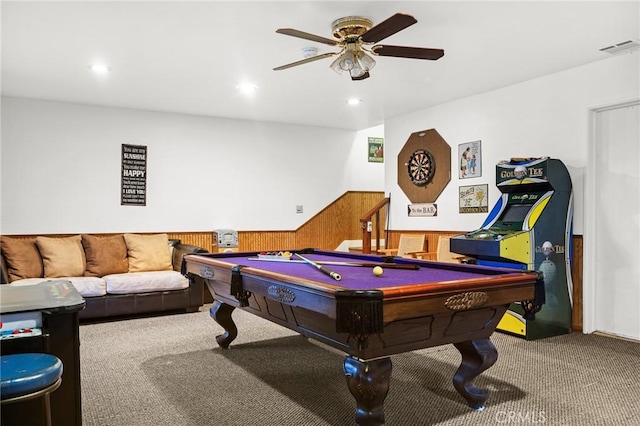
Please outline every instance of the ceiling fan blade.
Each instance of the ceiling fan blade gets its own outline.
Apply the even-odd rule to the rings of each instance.
[[[417,21],[414,17],[406,14],[396,13],[396,14],[375,26],[370,29],[359,38],[366,43],[376,43],[416,23]]]
[[[275,71],[287,69],[293,67],[326,58],[336,55],[341,52],[332,52],[310,57],[308,58],[284,65],[272,69]]]
[[[352,80],[355,81],[363,80],[370,77],[370,75],[368,71],[362,75],[358,77],[351,77]]]
[[[425,48],[384,45],[376,45],[371,48],[371,52],[379,56],[385,56],[406,58],[410,58],[430,60],[436,60],[440,58],[444,55],[444,49]]]
[[[335,40],[312,34],[290,28],[282,28],[277,30],[276,29],[276,33],[287,35],[300,38],[317,42],[334,46],[339,43]]]

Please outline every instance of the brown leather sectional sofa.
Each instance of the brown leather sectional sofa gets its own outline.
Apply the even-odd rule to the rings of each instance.
[[[80,313],[80,320],[97,320],[174,311],[197,311],[205,302],[204,295],[206,290],[203,280],[196,278],[185,278],[184,255],[208,252],[203,248],[182,243],[178,240],[168,240],[165,234],[146,235],[132,234],[118,234],[106,236],[80,235],[72,237],[2,237],[2,255],[0,259],[0,284],[27,285],[49,280],[69,280],[84,297],[87,306]],[[82,261],[78,260],[74,270],[69,256],[59,256],[60,252],[68,250],[81,257]],[[160,248],[162,261],[159,265],[156,259],[144,259],[148,252]],[[155,248],[147,244],[152,238],[155,242]],[[166,255],[160,243],[166,244]]]

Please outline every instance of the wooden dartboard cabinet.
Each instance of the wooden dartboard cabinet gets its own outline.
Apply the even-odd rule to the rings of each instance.
[[[426,203],[435,202],[438,197],[450,181],[451,177],[451,148],[435,129],[430,129],[412,133],[398,155],[397,166],[398,184],[412,203]]]

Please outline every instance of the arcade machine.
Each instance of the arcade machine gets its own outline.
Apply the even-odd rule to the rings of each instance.
[[[496,184],[502,194],[479,229],[451,238],[451,251],[457,253],[476,258],[479,265],[483,265],[541,271],[544,279],[544,298],[542,308],[535,316],[535,321],[527,320],[519,303],[512,304],[497,327],[501,331],[520,336],[529,340],[569,333],[571,329],[572,291],[571,264],[573,201],[572,184],[567,168],[559,159],[539,158],[514,159],[499,162],[496,167]]]

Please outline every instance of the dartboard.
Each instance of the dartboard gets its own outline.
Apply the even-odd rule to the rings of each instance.
[[[420,186],[427,184],[433,177],[435,172],[435,163],[432,155],[426,149],[418,149],[412,153],[407,164],[406,162],[408,176],[413,184]]]

